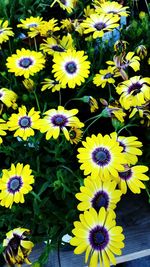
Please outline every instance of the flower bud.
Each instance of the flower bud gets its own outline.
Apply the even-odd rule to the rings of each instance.
[[[147,55],[147,48],[143,45],[139,45],[141,46],[138,46],[136,50],[136,54],[142,59],[144,59]]]

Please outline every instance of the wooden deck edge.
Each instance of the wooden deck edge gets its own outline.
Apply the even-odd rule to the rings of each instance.
[[[150,249],[144,249],[146,250],[139,251],[129,254],[123,255],[115,258],[117,259],[117,264],[120,263],[131,261],[137,259],[148,256],[150,255]]]

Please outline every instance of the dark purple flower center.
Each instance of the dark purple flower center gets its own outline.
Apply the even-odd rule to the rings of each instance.
[[[137,83],[132,84],[128,89],[128,93],[131,93],[132,91],[132,95],[136,95],[136,94],[140,93],[141,89],[143,85],[137,82]]]
[[[107,73],[104,77],[104,79],[108,79],[112,77],[113,75],[111,73]]]
[[[98,225],[92,229],[89,234],[89,240],[91,247],[95,250],[101,251],[104,250],[104,249],[107,245],[109,241],[109,237],[108,232],[105,228],[99,225]]]
[[[107,209],[109,204],[109,197],[107,193],[101,190],[102,191],[98,191],[94,196],[91,202],[92,203],[92,207],[98,212],[99,211],[101,207],[105,207],[105,209]]]
[[[26,69],[27,68],[33,64],[33,62],[31,58],[24,58],[20,60],[19,65],[22,67]]]
[[[125,152],[126,151],[126,147],[124,143],[120,141],[119,140],[119,145],[123,148],[122,152]]]
[[[30,117],[26,116],[25,116],[21,118],[20,117],[19,123],[20,127],[25,128],[31,127],[31,121]]]
[[[66,71],[70,74],[72,74],[76,72],[77,68],[77,66],[75,62],[73,61],[69,61],[71,62],[68,62],[65,66]]]
[[[127,181],[128,180],[132,177],[132,173],[131,169],[128,170],[123,172],[119,172],[119,177],[123,180]]]
[[[54,117],[53,115],[52,122],[54,126],[57,126],[62,127],[66,125],[68,121],[68,120],[65,116],[61,115],[55,115]]]
[[[0,99],[3,95],[0,91]]]
[[[31,28],[33,27],[37,27],[39,25],[36,23],[32,23],[27,26]]]
[[[104,166],[108,164],[109,164],[111,157],[110,153],[106,148],[100,147],[98,148],[96,148],[92,153],[92,158],[94,162],[100,166]]]
[[[52,48],[54,51],[59,52],[64,52],[65,50],[65,49],[58,45],[53,45]]]
[[[8,190],[9,192],[14,194],[15,192],[19,191],[22,186],[23,182],[22,184],[22,180],[20,176],[15,176],[11,178],[10,179],[8,183]]]
[[[98,22],[100,23],[96,23],[94,26],[97,30],[101,30],[106,27],[106,24],[102,22]]]
[[[12,251],[16,254],[17,254],[18,248],[20,244],[20,240],[21,240],[20,236],[19,236],[16,234],[12,235],[14,236],[9,242],[8,246],[11,247]]]
[[[76,131],[75,130],[71,130],[70,134],[69,134],[71,139],[75,139],[77,135]]]

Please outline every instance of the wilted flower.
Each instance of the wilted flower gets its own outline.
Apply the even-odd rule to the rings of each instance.
[[[29,79],[24,79],[22,82],[25,87],[28,91],[32,91],[34,87],[34,81],[32,79],[28,78]]]
[[[147,55],[147,48],[143,45],[141,45],[137,47],[136,51],[137,55],[141,58],[139,59],[144,59]]]
[[[98,110],[99,106],[98,108],[98,103],[96,99],[91,96],[84,96],[81,100],[84,102],[89,104],[91,113],[96,112],[94,111]]]

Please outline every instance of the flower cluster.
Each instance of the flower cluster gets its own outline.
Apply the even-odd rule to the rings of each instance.
[[[20,0],[14,14],[14,5],[6,2],[5,12],[0,17],[0,54],[1,58],[0,71],[0,154],[1,158],[0,169],[0,215],[2,219],[0,225],[0,240],[4,240],[2,244],[5,261],[11,266],[15,265],[20,266],[24,263],[30,264],[28,257],[35,243],[47,241],[44,249],[43,256],[38,259],[40,265],[45,264],[48,252],[53,247],[58,247],[63,232],[72,234],[70,244],[76,247],[73,253],[78,254],[85,252],[85,261],[90,267],[109,266],[116,263],[115,255],[121,255],[125,237],[123,233],[123,228],[117,225],[115,208],[129,190],[136,194],[147,187],[149,176],[145,174],[148,170],[148,150],[147,146],[150,121],[150,108],[149,43],[138,30],[138,22],[147,35],[149,22],[147,14],[138,16],[136,30],[129,0],[127,6],[122,3],[125,1],[93,0],[90,4],[79,0],[59,0],[47,1],[36,1],[32,7],[27,2],[23,7]],[[137,37],[133,42],[131,33],[137,30]],[[31,234],[32,242],[28,239],[27,234]],[[7,11],[10,7],[10,20]],[[78,219],[78,212],[81,212]]]

